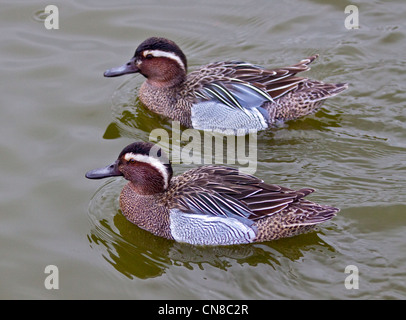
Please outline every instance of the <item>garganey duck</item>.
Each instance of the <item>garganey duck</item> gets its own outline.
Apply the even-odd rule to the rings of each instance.
[[[154,234],[165,238],[197,245],[227,245],[267,241],[296,235],[309,231],[319,224],[334,217],[339,209],[330,206],[317,204],[304,199],[314,189],[306,188],[295,190],[273,184],[269,184],[254,176],[242,173],[237,169],[229,167],[208,165],[189,170],[173,178],[172,167],[165,153],[156,145],[150,143],[136,142],[124,148],[115,162],[104,168],[92,170],[86,173],[88,179],[98,179],[115,176],[122,176],[129,181],[124,187],[120,196],[120,207],[123,214],[129,221]]]
[[[142,84],[139,93],[140,101],[151,111],[177,121],[187,127],[203,130],[224,131],[230,129],[246,132],[250,130],[259,131],[274,126],[279,122],[295,119],[315,112],[322,104],[325,99],[336,95],[348,87],[346,83],[331,84],[296,76],[297,73],[309,70],[309,64],[316,59],[318,55],[311,56],[294,65],[282,68],[268,69],[246,62],[236,61],[217,62],[205,65],[192,72],[187,73],[187,60],[185,55],[179,47],[172,41],[164,38],[152,37],[141,43],[136,50],[132,59],[122,66],[110,69],[103,74],[107,77],[113,77],[133,73],[140,73],[148,79]]]

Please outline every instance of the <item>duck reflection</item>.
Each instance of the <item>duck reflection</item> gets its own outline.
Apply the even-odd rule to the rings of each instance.
[[[133,77],[128,80],[116,89],[112,97],[112,103],[111,108],[114,121],[108,125],[103,136],[104,139],[116,139],[122,137],[136,138],[138,140],[142,140],[147,141],[151,131],[157,128],[161,128],[169,132],[171,129],[171,121],[168,121],[146,108],[139,100],[136,93],[138,92],[140,85],[140,79]]]

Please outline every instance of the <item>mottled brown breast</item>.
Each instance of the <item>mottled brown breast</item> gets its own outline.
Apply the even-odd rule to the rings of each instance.
[[[189,128],[192,127],[191,118],[191,108],[193,101],[192,97],[182,95],[181,88],[159,88],[149,85],[148,82],[144,82],[140,89],[139,97],[141,101],[147,108],[156,113],[176,121],[180,121],[180,124]]]
[[[169,211],[163,204],[160,198],[160,195],[140,195],[134,192],[129,182],[123,189],[120,196],[120,207],[124,215],[129,221],[146,230],[156,235],[169,239],[174,239],[171,235],[169,221]]]

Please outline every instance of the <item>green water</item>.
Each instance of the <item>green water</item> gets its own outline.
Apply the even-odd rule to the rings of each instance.
[[[44,27],[44,1],[5,1],[0,12],[0,52],[1,56],[0,117],[1,182],[0,205],[0,299],[308,299],[406,299],[406,123],[405,92],[406,6],[404,1],[285,1],[281,2],[261,1],[53,1],[59,10],[59,29],[49,30]],[[272,242],[239,246],[205,248],[186,245],[155,237],[129,223],[119,212],[117,198],[124,180],[92,181],[84,178],[85,171],[111,163],[125,145],[135,140],[148,140],[151,130],[158,128],[172,130],[169,122],[144,110],[130,93],[136,92],[143,80],[140,75],[109,79],[103,77],[104,70],[127,61],[141,41],[152,35],[164,36],[177,42],[187,56],[190,70],[205,63],[221,60],[239,59],[270,67],[287,66],[315,53],[321,54],[306,76],[327,82],[349,82],[349,90],[326,102],[323,109],[313,115],[258,135],[258,158],[256,174],[267,182],[281,184],[292,188],[313,187],[318,191],[308,197],[314,201],[339,207],[341,211],[334,219],[321,225],[317,232]],[[344,7],[354,3],[359,9],[359,29],[346,30]],[[47,265],[57,265],[59,273],[59,289],[47,289],[44,284]],[[359,271],[359,289],[347,289],[345,267],[355,265]],[[174,170],[177,175],[194,165],[175,164]]]

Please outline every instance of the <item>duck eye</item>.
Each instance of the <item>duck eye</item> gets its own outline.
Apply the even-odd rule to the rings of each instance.
[[[153,55],[149,53],[150,54],[148,54],[144,57],[147,59],[152,59],[153,57]]]
[[[136,160],[134,159],[130,159],[128,162],[128,163],[133,164],[137,163],[136,162]]]

